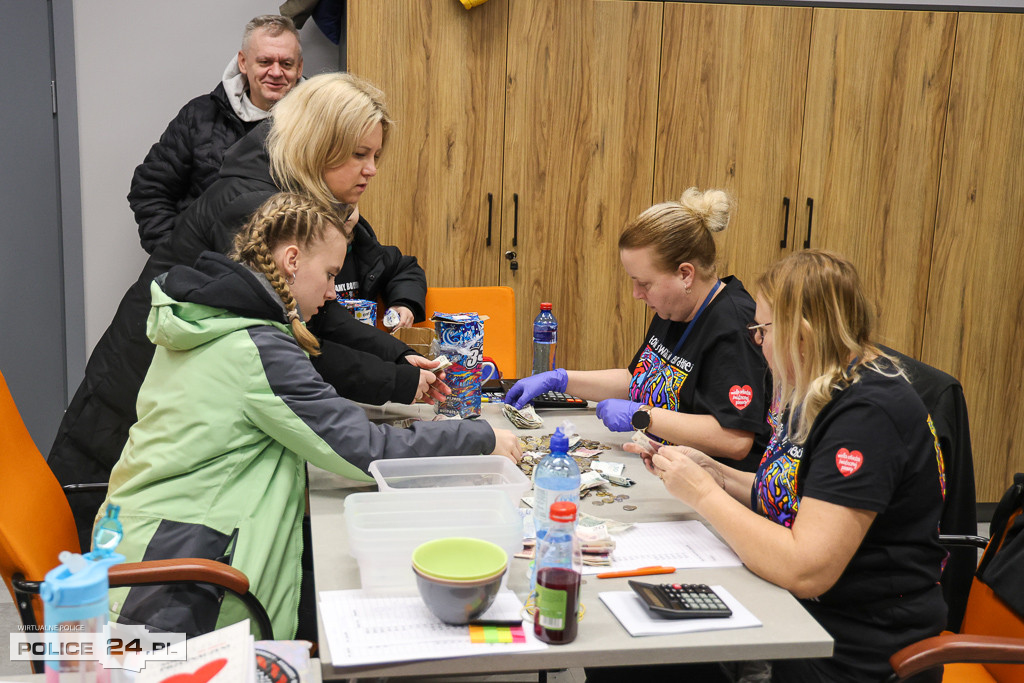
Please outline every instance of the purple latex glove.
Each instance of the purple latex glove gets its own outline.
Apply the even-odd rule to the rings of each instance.
[[[535,397],[549,391],[566,392],[568,380],[567,370],[560,368],[527,377],[520,380],[506,393],[505,402],[514,406],[517,410],[521,409]]]
[[[633,430],[631,419],[634,413],[640,409],[643,404],[623,399],[606,399],[597,403],[596,414],[609,430],[616,432],[625,432]]]

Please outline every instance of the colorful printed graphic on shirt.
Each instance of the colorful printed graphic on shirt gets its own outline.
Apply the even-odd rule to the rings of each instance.
[[[679,394],[692,369],[693,364],[676,356],[669,357],[675,364],[670,362],[655,352],[654,348],[664,348],[654,336],[644,350],[634,371],[630,386],[630,398],[634,401],[675,411],[679,409]]]
[[[933,440],[939,477],[940,489],[942,495],[942,499],[945,500],[947,491],[945,470],[944,463],[944,458],[941,450],[939,438],[935,429],[930,413],[927,419],[928,427],[933,437]]]
[[[769,414],[768,420],[773,426],[772,435],[765,454],[755,476],[756,510],[765,517],[788,528],[793,525],[799,506],[799,500],[796,495],[797,483],[796,479],[798,466],[803,453],[803,448],[789,442],[787,436],[788,429],[773,409]]]

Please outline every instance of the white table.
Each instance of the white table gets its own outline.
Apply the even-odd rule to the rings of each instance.
[[[831,656],[833,640],[788,592],[757,577],[744,567],[680,570],[670,577],[673,582],[721,584],[764,624],[759,628],[712,631],[678,635],[631,637],[597,596],[599,592],[629,590],[626,579],[601,579],[585,575],[580,598],[587,609],[576,640],[568,645],[552,646],[544,652],[442,659],[362,667],[335,668],[332,663],[321,620],[320,656],[324,680],[359,677],[463,674],[550,670],[584,667]],[[600,460],[626,462],[625,474],[638,483],[630,488],[609,487],[612,492],[629,494],[628,502],[595,507],[593,495],[581,501],[581,511],[601,517],[641,522],[699,519],[692,509],[668,495],[660,481],[645,471],[639,458],[618,448],[631,435],[610,433],[590,410],[542,410],[545,428],[520,434],[549,434],[566,419],[570,419],[582,436],[600,441],[616,449],[601,454]],[[348,551],[343,509],[345,497],[353,492],[375,490],[375,486],[353,481],[310,467],[310,499],[316,591],[360,588],[358,565]],[[373,420],[387,415],[434,417],[430,406],[390,406],[365,408]],[[526,560],[513,559],[508,586],[524,599],[528,590]],[[484,404],[483,417],[496,426],[512,428],[497,406]],[[646,577],[653,582],[668,580],[669,576]],[[636,505],[636,511],[623,511],[623,504]]]

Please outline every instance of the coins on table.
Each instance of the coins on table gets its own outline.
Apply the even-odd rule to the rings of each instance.
[[[594,505],[599,506],[608,505],[616,503],[621,503],[629,500],[630,496],[625,494],[614,494],[604,488],[594,489],[596,499],[592,501]],[[637,509],[634,505],[632,509]]]

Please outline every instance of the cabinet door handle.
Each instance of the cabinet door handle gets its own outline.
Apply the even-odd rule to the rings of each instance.
[[[488,213],[488,217],[486,241],[486,246],[491,246],[492,240],[492,229],[493,207],[493,193],[487,193]]]
[[[784,219],[784,231],[782,239],[780,242],[780,248],[785,249],[788,241],[788,223],[790,212],[790,199],[787,197],[783,197],[783,205],[785,210]]]
[[[519,204],[518,193],[513,193],[514,211],[514,216],[513,231],[512,246],[517,246],[518,230],[518,224]]]
[[[806,238],[803,244],[803,248],[807,249],[810,248],[811,242],[811,236],[813,213],[813,199],[809,197],[807,198],[808,220]]]

